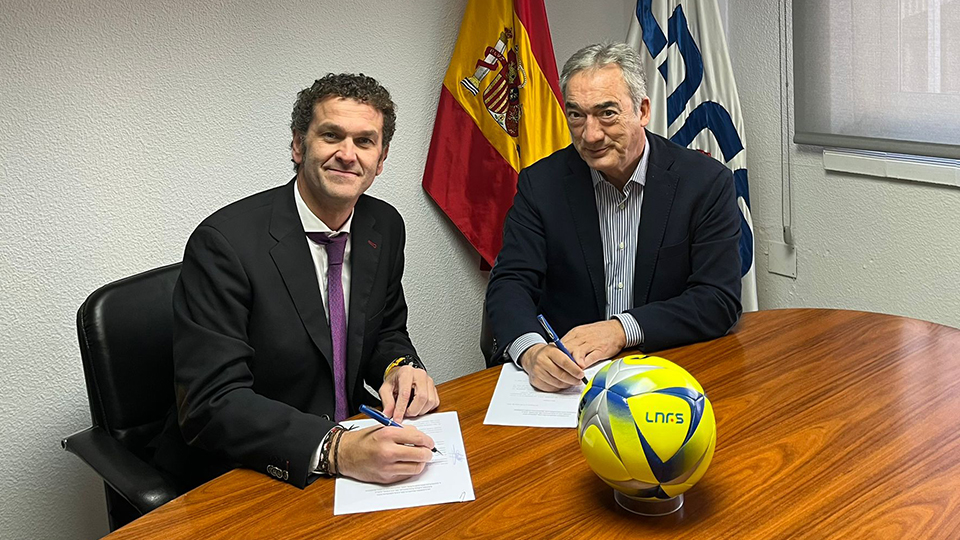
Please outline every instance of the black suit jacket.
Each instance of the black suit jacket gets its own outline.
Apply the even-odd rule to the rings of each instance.
[[[239,464],[274,476],[300,487],[307,485],[310,458],[333,423],[334,399],[331,335],[311,254],[295,204],[293,182],[252,196],[221,209],[201,223],[187,242],[180,278],[174,293],[174,362],[178,422],[169,422],[154,459],[183,488],[189,488]],[[362,403],[379,403],[363,386],[364,381],[376,390],[382,384],[384,368],[396,357],[415,352],[406,329],[407,310],[401,284],[405,230],[400,214],[389,204],[365,195],[357,202],[351,228],[351,287],[348,321],[347,386],[351,413]]]
[[[731,171],[714,159],[646,131],[650,151],[640,219],[634,281],[634,308],[629,310],[644,331],[644,352],[720,337],[732,328],[741,314],[740,294],[739,217]],[[598,214],[589,168],[571,144],[520,172],[517,195],[505,221],[503,246],[492,270],[486,296],[487,317],[495,339],[491,365],[505,360],[504,349],[518,337],[529,332],[544,333],[535,316],[542,312],[561,337],[575,326],[605,319],[606,307],[605,274]]]

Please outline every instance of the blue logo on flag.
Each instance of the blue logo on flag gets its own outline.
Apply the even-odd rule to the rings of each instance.
[[[638,0],[636,14],[642,30],[642,41],[652,57],[656,58],[664,48],[676,44],[685,67],[685,77],[667,98],[667,126],[672,125],[681,115],[703,81],[704,65],[700,49],[689,29],[683,6],[677,5],[668,21],[668,36],[664,34],[652,11],[653,0]],[[700,132],[706,129],[712,133],[719,146],[723,161],[728,162],[745,149],[729,112],[721,104],[707,100],[696,106],[684,120],[682,126],[669,139],[686,148]],[[741,257],[741,276],[746,275],[752,266],[754,240],[752,231],[743,212],[741,212],[741,234],[739,250]],[[733,170],[736,194],[750,209],[749,190],[746,167]],[[668,84],[668,61],[666,57],[656,70]]]

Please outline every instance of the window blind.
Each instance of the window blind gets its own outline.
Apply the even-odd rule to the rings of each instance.
[[[960,159],[960,0],[795,0],[793,4],[794,110],[796,143]]]

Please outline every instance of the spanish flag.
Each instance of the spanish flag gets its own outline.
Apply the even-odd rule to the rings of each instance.
[[[422,186],[477,250],[485,262],[492,266],[502,244],[503,223],[513,200],[520,170],[570,144],[570,138],[562,106],[556,63],[543,0],[469,0],[453,55],[444,79]]]

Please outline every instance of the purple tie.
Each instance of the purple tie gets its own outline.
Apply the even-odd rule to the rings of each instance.
[[[329,310],[329,316],[333,355],[335,395],[335,421],[340,422],[348,417],[348,403],[346,393],[346,323],[345,304],[341,278],[344,254],[348,233],[344,233],[331,237],[324,233],[315,232],[306,234],[310,239],[317,243],[325,246],[328,258],[327,281],[327,287]]]

